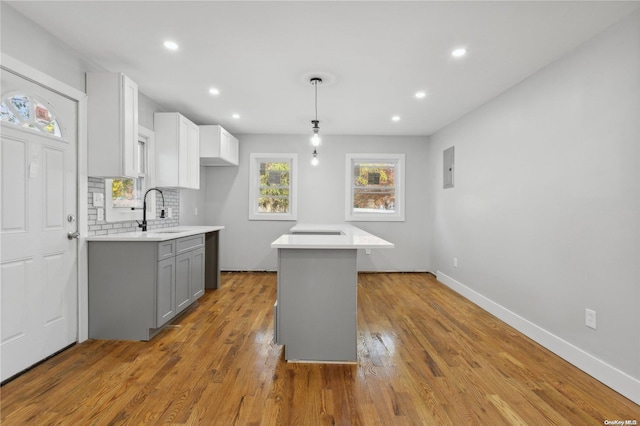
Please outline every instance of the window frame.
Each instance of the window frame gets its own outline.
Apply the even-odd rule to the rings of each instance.
[[[405,154],[397,154],[347,153],[345,164],[346,169],[345,176],[345,221],[349,222],[368,221],[386,222],[397,221],[405,221]],[[375,212],[354,212],[353,204],[354,196],[354,163],[369,162],[386,162],[395,163],[394,181],[395,213]]]
[[[297,171],[298,153],[250,153],[249,169],[249,220],[297,221]],[[260,197],[260,162],[289,162],[289,213],[264,213],[258,211],[258,201]]]
[[[152,130],[139,126],[137,144],[143,142],[146,149],[145,161],[146,159],[146,171],[138,173],[138,178],[144,178],[144,184],[141,191],[143,195],[147,189],[154,187],[155,183],[155,134]],[[143,216],[142,209],[132,210],[113,207],[112,183],[113,179],[105,179],[105,222],[118,222],[138,220],[142,220]],[[147,201],[147,216],[150,220],[154,220],[156,216],[156,196],[151,197]],[[138,158],[136,158],[134,162],[138,168]],[[141,206],[143,200],[139,200]]]

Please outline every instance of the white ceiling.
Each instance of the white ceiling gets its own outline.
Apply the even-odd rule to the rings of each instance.
[[[300,2],[136,1],[6,2],[106,70],[125,73],[138,83],[140,91],[170,111],[179,111],[198,124],[221,124],[234,133],[310,134],[314,110],[314,92],[308,78],[318,75],[326,80],[318,89],[318,106],[321,134],[402,135],[429,135],[556,60],[637,8],[639,2],[542,2],[456,2],[414,1]],[[468,47],[468,56],[454,60],[449,53],[458,46]],[[175,40],[181,47],[173,53],[161,45],[167,39]],[[420,89],[429,92],[425,99],[416,99],[413,94]],[[215,97],[208,94],[209,87],[217,87],[221,93]],[[401,116],[400,122],[391,122],[393,114]],[[242,115],[240,119],[231,118],[232,112]]]

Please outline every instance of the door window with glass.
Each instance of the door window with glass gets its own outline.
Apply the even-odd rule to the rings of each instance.
[[[21,128],[43,133],[47,135],[62,138],[61,128],[55,115],[47,102],[33,95],[28,95],[21,93],[9,93],[4,96],[0,102],[0,121],[10,123]]]

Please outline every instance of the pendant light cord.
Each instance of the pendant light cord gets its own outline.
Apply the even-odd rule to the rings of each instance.
[[[317,89],[318,81],[314,81],[315,95],[315,118],[317,122]]]
[[[315,131],[318,127],[318,99],[317,92],[318,84],[322,83],[322,79],[318,77],[313,77],[310,81],[314,86],[314,92],[315,98],[314,96],[315,105],[314,103],[315,109],[315,120],[313,120],[314,125],[314,129]]]

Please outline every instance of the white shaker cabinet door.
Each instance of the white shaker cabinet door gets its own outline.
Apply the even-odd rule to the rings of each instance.
[[[194,189],[199,189],[199,127],[185,117],[178,113],[154,113],[154,124],[156,135],[156,184],[161,187],[172,187]]]

